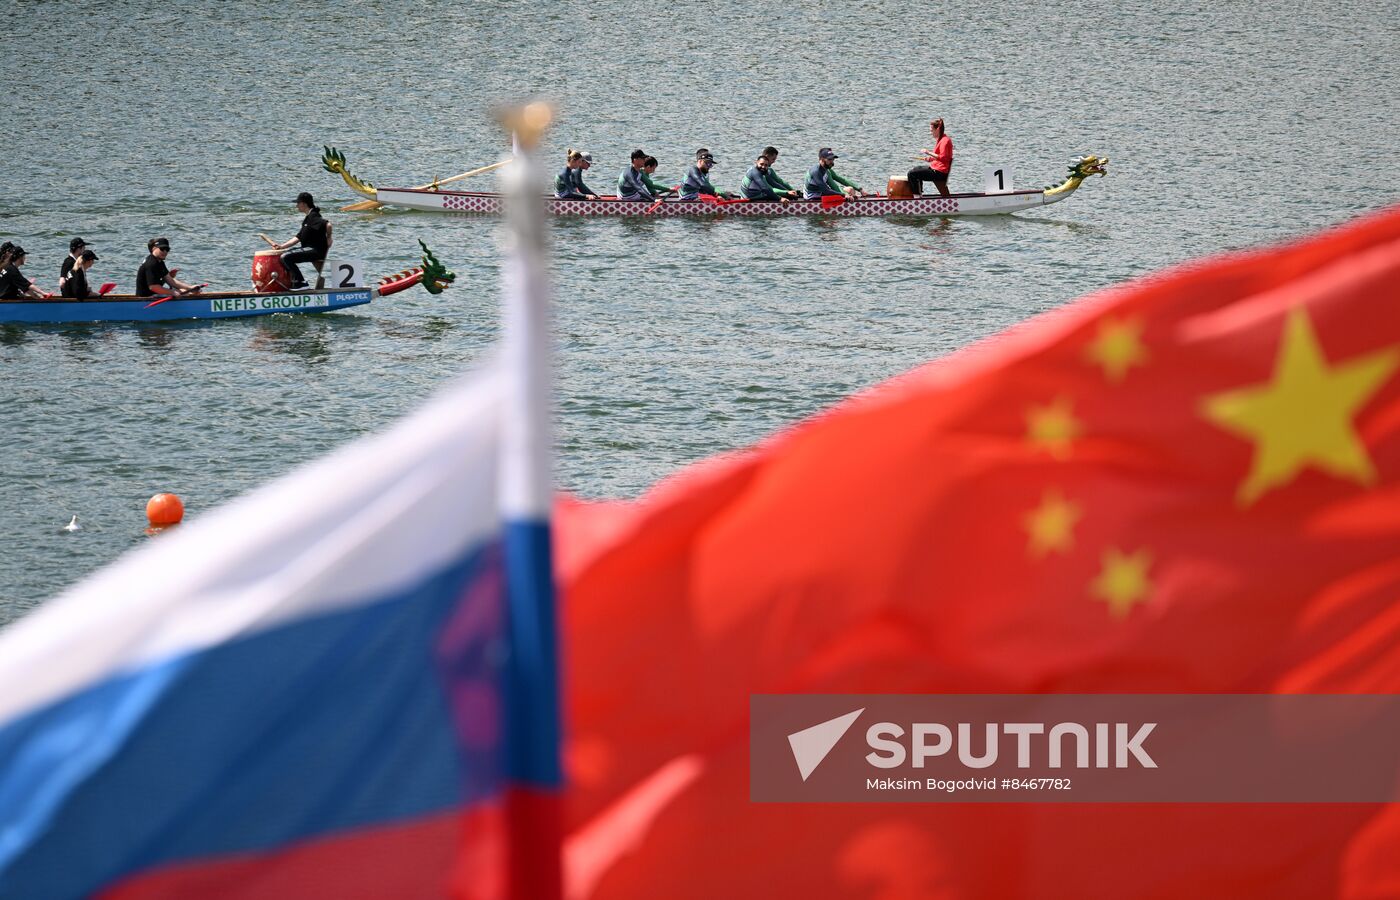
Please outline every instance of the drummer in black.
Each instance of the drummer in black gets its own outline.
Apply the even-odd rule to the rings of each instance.
[[[281,259],[291,280],[291,289],[301,289],[307,287],[297,263],[311,262],[319,268],[326,258],[330,244],[330,225],[315,205],[312,195],[305,191],[297,196],[296,208],[305,215],[299,232],[290,240],[274,245],[274,249],[288,251],[281,254]],[[288,250],[297,243],[301,243],[301,250]]]
[[[158,296],[165,297],[188,294],[199,290],[199,286],[188,284],[178,280],[175,276],[179,270],[166,268],[165,261],[170,251],[170,243],[166,237],[157,237],[148,242],[149,255],[138,270],[136,281],[136,296]]]
[[[63,279],[61,292],[63,297],[81,300],[95,296],[88,286],[86,275],[87,271],[98,258],[92,250],[82,249],[78,259]]]

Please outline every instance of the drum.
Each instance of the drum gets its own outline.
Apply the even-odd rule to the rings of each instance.
[[[259,293],[273,293],[286,290],[290,285],[290,279],[280,257],[281,251],[269,249],[255,252],[252,270],[252,281],[255,291]]]
[[[908,199],[914,197],[909,186],[907,175],[896,175],[889,178],[887,190],[887,197],[897,199]]]

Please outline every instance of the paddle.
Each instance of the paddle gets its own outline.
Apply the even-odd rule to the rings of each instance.
[[[172,299],[188,296],[209,285],[207,283],[203,283],[194,287],[195,288],[187,294],[182,295],[177,293],[173,293],[162,297],[150,303],[146,304],[144,308],[150,308]]]
[[[108,293],[116,289],[117,285],[116,283],[109,282],[101,285],[98,291],[99,296],[104,296]]]
[[[826,195],[821,197],[820,203],[823,210],[828,210],[836,208],[846,202],[847,197],[843,195]]]
[[[748,198],[740,197],[741,198],[724,199],[715,195],[703,194],[699,194],[698,197],[701,201],[713,205],[724,206],[739,203],[748,202]]]
[[[661,206],[665,198],[664,196],[659,196],[653,204],[644,211],[644,215],[649,215]],[[680,186],[678,185],[669,190],[678,191]]]
[[[457,175],[450,178],[417,186],[414,190],[427,190],[441,185],[455,182],[505,166],[511,162],[514,158],[504,160]],[[384,204],[376,200],[366,200],[342,207],[342,211],[362,211],[382,208]]]

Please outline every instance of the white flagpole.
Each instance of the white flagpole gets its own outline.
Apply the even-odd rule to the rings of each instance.
[[[534,153],[552,114],[545,104],[531,104],[508,115],[517,161],[505,171],[508,244],[504,272],[502,360],[508,386],[502,417],[501,506],[506,525],[505,550],[511,656],[507,700],[509,771],[512,783],[507,804],[510,827],[510,879],[512,896],[551,900],[561,895],[559,792],[562,787],[558,646],[549,519],[552,502],[552,348],[544,207]]]

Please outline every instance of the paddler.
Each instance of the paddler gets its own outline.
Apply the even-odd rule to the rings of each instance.
[[[825,196],[839,196],[844,195],[848,197],[864,196],[864,192],[858,185],[835,172],[834,167],[838,155],[829,147],[819,149],[819,162],[808,173],[805,188],[805,199],[810,200],[819,199]]]
[[[80,260],[83,252],[87,247],[83,238],[75,237],[70,242],[70,254],[64,258],[61,267],[59,282],[60,291],[64,296],[68,296],[65,290],[69,274],[75,267]]]
[[[80,300],[94,296],[87,283],[86,273],[98,259],[94,251],[84,248],[80,253],[77,260],[63,280],[61,292],[63,297]]]
[[[640,201],[651,202],[655,200],[654,194],[647,185],[643,175],[643,169],[648,155],[642,149],[635,149],[630,156],[630,165],[620,174],[617,185],[617,196],[620,201]]]
[[[642,175],[643,180],[653,195],[657,197],[668,196],[675,193],[674,189],[658,183],[653,178],[659,164],[655,157],[647,156],[643,164]]]
[[[149,255],[138,270],[136,278],[136,295],[145,297],[158,296],[162,297],[181,296],[199,291],[201,287],[183,282],[175,277],[179,270],[166,268],[165,262],[170,250],[170,243],[166,237],[158,237],[148,241]]]
[[[596,200],[599,198],[583,182],[583,172],[592,166],[592,157],[589,153],[570,148],[566,151],[567,163],[555,180],[555,195],[557,199]]]
[[[732,198],[732,194],[715,190],[708,178],[708,173],[717,161],[708,148],[699,148],[695,155],[695,163],[690,169],[680,188],[680,200],[694,200],[703,194],[727,199]]]
[[[785,204],[790,202],[791,196],[797,196],[797,191],[778,193],[768,179],[767,174],[770,162],[766,154],[760,154],[746,174],[741,185],[741,194],[750,201],[780,201]]]
[[[778,149],[772,145],[764,148],[762,155],[768,159],[768,167],[765,174],[768,182],[777,193],[786,193],[790,196],[796,198],[801,196],[801,192],[794,188],[778,175],[774,167],[779,154]]]
[[[930,132],[935,144],[933,149],[921,148],[922,156],[916,157],[924,160],[926,164],[912,169],[907,174],[909,186],[912,193],[916,197],[921,195],[924,181],[933,181],[941,196],[949,196],[950,192],[947,183],[953,160],[953,142],[945,133],[943,119],[937,118],[930,123]]]
[[[26,262],[27,256],[24,248],[14,245],[8,245],[8,260],[0,272],[0,299],[17,299],[23,297],[45,299],[52,296],[35,288],[34,283],[20,272],[21,266]]]

